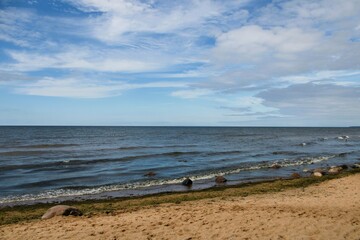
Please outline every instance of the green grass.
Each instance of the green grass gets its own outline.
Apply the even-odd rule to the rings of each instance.
[[[165,203],[171,203],[178,204],[182,202],[198,200],[202,199],[235,197],[240,196],[244,197],[249,195],[283,191],[284,190],[294,188],[304,188],[310,185],[315,184],[329,180],[346,176],[360,172],[358,168],[335,175],[327,175],[320,178],[310,177],[295,179],[270,181],[255,183],[250,183],[233,186],[226,186],[218,187],[197,191],[178,193],[164,193],[141,197],[123,198],[104,200],[89,200],[78,202],[64,202],[61,204],[71,205],[79,208],[84,213],[85,217],[95,215],[103,215],[122,212],[133,211],[142,208],[154,206]],[[46,210],[56,204],[37,204],[35,205],[26,206],[4,207],[0,209],[0,225],[16,223],[27,221],[35,221],[39,220]]]

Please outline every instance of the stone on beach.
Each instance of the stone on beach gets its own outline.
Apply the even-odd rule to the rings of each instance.
[[[215,178],[215,182],[219,184],[221,183],[225,183],[227,180],[225,177],[221,176],[216,176]]]
[[[341,170],[342,172],[343,168],[339,166],[332,166],[328,171],[329,174],[338,174]]]
[[[313,173],[318,172],[322,173],[323,175],[327,172],[326,169],[318,168],[317,169],[313,169],[312,171]]]
[[[192,181],[190,178],[186,178],[182,183],[182,185],[187,186],[188,186],[188,187],[192,185],[193,182]]]
[[[42,219],[47,219],[51,218],[55,216],[61,216],[59,215],[67,216],[71,215],[76,216],[81,216],[82,214],[82,212],[78,209],[77,208],[65,205],[57,205],[53,207],[52,207],[49,209],[47,211],[41,218]]]
[[[313,176],[317,177],[321,177],[324,175],[320,172],[313,172]]]

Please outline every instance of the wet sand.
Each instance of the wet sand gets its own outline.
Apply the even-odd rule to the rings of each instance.
[[[331,180],[304,188],[286,190],[282,192],[261,194],[244,197],[228,197],[198,200],[173,204],[161,204],[156,206],[144,207],[133,211],[117,212],[105,215],[74,217],[57,217],[47,220],[40,220],[0,226],[0,239],[139,239],[360,239],[360,174],[356,174],[345,177]]]

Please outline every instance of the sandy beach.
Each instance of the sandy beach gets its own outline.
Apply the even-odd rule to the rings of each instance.
[[[0,239],[360,239],[360,173],[350,176],[331,180],[307,187],[287,190],[281,192],[251,195],[246,197],[224,197],[185,202],[143,207],[134,211],[115,212],[107,215],[103,214],[93,216],[71,217],[56,217],[46,220],[38,220],[0,226]]]

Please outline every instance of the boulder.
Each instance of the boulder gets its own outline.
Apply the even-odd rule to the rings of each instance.
[[[67,216],[71,215],[76,216],[81,216],[82,214],[82,212],[78,209],[77,208],[65,205],[57,205],[53,207],[52,207],[49,209],[47,211],[41,218],[43,219],[47,219],[51,218],[55,216],[61,216],[59,215]]]
[[[224,183],[228,180],[224,177],[222,176],[216,176],[215,178],[215,182],[219,184]]]
[[[301,178],[301,175],[298,173],[292,173],[291,176],[292,180],[293,179]]]
[[[156,175],[156,173],[152,171],[149,172],[145,174],[144,175],[144,176],[149,177],[157,176]]]
[[[193,182],[192,181],[190,178],[186,178],[182,183],[182,185],[189,187],[191,186]]]

